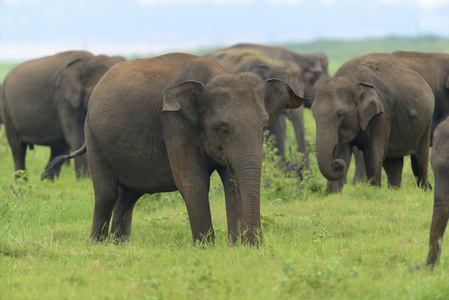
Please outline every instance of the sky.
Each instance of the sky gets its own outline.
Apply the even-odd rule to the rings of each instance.
[[[202,47],[223,47],[242,42],[277,44],[289,42],[307,42],[319,39],[358,39],[391,36],[414,36],[428,34],[449,38],[449,0],[163,0],[0,0],[0,60],[27,59],[48,55],[67,50],[83,49],[97,54],[122,55],[129,56],[192,50]]]

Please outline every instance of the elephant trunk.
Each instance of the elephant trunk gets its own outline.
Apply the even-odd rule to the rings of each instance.
[[[236,180],[241,202],[241,214],[242,218],[241,223],[241,230],[243,234],[242,241],[244,243],[248,243],[252,245],[257,245],[262,241],[260,209],[260,190],[261,176],[262,154],[262,148],[259,153],[245,154],[238,155],[235,161],[236,163],[232,166],[235,172]]]
[[[337,145],[338,139],[338,133],[329,133],[329,128],[331,127],[326,127],[326,129],[319,128],[317,123],[316,144],[316,148],[317,160],[319,168],[324,177],[329,180],[333,181],[341,179],[344,175],[346,171],[346,164],[344,160],[334,157],[334,152]]]

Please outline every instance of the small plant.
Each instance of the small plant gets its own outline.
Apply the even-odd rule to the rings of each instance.
[[[296,170],[301,168],[301,166],[296,164],[296,168],[288,168],[288,165],[284,164],[278,154],[278,150],[274,144],[274,137],[269,135],[268,136],[268,131],[265,135],[265,141],[263,146],[264,156],[262,167],[262,188],[261,192],[269,199],[275,199],[280,202],[295,200],[299,198],[299,178],[297,175]],[[302,161],[298,159],[299,162]]]
[[[27,200],[32,193],[36,191],[36,185],[28,185],[27,182],[28,172],[25,170],[19,170],[15,172],[14,171],[14,176],[18,176],[16,178],[16,184],[12,185],[10,185],[10,192],[12,196],[23,201]]]
[[[19,184],[23,184],[27,183],[28,177],[28,172],[25,170],[18,170],[13,173],[13,174],[16,178],[16,183]]]
[[[313,216],[312,220],[311,220],[313,231],[312,230],[313,239],[313,243],[319,243],[326,239],[327,238],[332,236],[328,230],[322,224],[319,216],[317,217]]]
[[[310,288],[313,290],[318,290],[335,287],[348,279],[357,277],[358,273],[355,268],[348,269],[343,267],[341,261],[340,257],[335,257],[328,261],[321,262],[314,260],[310,263],[306,265],[299,265],[295,260],[291,259],[286,261],[283,266],[282,269],[286,276],[279,280],[279,287],[286,292],[291,293],[306,288]]]
[[[311,159],[315,157],[316,149],[316,145],[315,141],[311,142],[307,141],[308,154],[314,154],[309,156],[309,160],[310,166],[308,169],[304,168],[301,171],[300,181],[299,184],[300,188],[303,192],[308,191],[315,193],[320,193],[324,192],[324,181],[323,176],[319,173],[317,164],[316,159]],[[294,153],[291,154],[293,157]]]
[[[183,217],[182,222],[189,223],[190,223],[189,219],[188,214],[187,212],[180,212],[179,215]]]
[[[285,217],[285,215],[281,213],[261,213],[261,217],[262,225],[265,226],[273,225],[275,222],[275,218],[278,217]]]

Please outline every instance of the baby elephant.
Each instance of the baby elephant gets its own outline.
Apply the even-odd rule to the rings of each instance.
[[[433,145],[431,156],[431,163],[434,174],[435,181],[434,200],[434,206],[429,239],[429,250],[426,262],[427,265],[434,265],[437,263],[441,253],[441,249],[444,232],[449,218],[449,118],[447,118],[437,126],[434,132]]]
[[[351,149],[354,145],[363,152],[367,178],[376,186],[380,186],[382,165],[386,172],[389,186],[400,187],[402,177],[403,157],[411,154],[411,164],[419,186],[425,189],[430,188],[427,176],[431,124],[434,107],[434,97],[431,89],[420,75],[398,63],[390,54],[371,54],[350,60],[340,67],[334,77],[322,79],[315,85],[316,95],[312,108],[316,123],[316,147],[317,161],[321,172],[328,180],[328,191],[340,191],[349,166]]]
[[[299,108],[306,100],[296,95],[285,82],[275,79],[264,80],[252,73],[229,74],[215,60],[181,53],[174,53],[147,59],[138,59],[117,64],[108,71],[100,81],[91,96],[85,126],[85,144],[79,150],[64,158],[72,158],[86,151],[96,196],[93,221],[90,237],[94,240],[102,240],[107,236],[112,213],[111,233],[119,240],[128,240],[130,235],[132,214],[135,203],[145,193],[169,192],[179,190],[186,204],[194,242],[205,242],[214,238],[208,195],[211,175],[216,170],[224,184],[229,240],[234,243],[242,233],[243,241],[256,245],[260,240],[260,183],[262,159],[262,147],[264,131],[287,108]]]

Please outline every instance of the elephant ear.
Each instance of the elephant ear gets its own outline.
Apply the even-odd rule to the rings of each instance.
[[[179,126],[178,132],[180,128],[184,128],[192,133],[190,129],[192,128],[198,128],[200,123],[199,104],[198,100],[200,95],[203,90],[204,86],[202,83],[194,81],[186,81],[163,90],[163,112],[169,128],[173,128]],[[173,112],[168,115],[166,114],[169,112]],[[172,137],[172,134],[168,135]],[[188,126],[186,127],[186,122]]]
[[[77,108],[81,105],[82,99],[82,82],[81,73],[79,69],[79,65],[84,63],[84,60],[80,58],[72,58],[69,62],[64,64],[54,73],[53,80],[54,87],[57,92],[66,100],[70,103],[72,107]]]
[[[375,116],[384,112],[384,107],[375,89],[372,85],[365,83],[358,83],[357,86],[360,92],[359,96],[359,100],[357,108],[357,112],[358,116],[359,124],[362,130],[365,131],[371,119]]]
[[[269,126],[273,124],[276,119],[283,113],[285,109],[291,109],[298,108],[310,99],[299,97],[288,84],[281,80],[272,78],[265,81],[266,86],[265,101],[265,109],[269,116]]]

